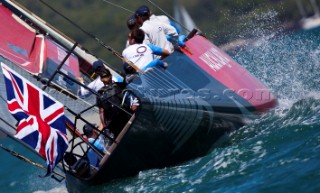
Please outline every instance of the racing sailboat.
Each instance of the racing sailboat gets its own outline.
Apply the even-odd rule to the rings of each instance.
[[[53,98],[61,102],[64,106],[66,117],[73,122],[65,122],[68,134],[68,146],[60,163],[66,175],[66,184],[69,192],[80,192],[91,186],[107,182],[113,179],[134,175],[143,170],[172,166],[197,157],[206,155],[221,137],[243,126],[246,119],[259,116],[277,105],[277,99],[267,87],[245,69],[194,29],[187,36],[185,47],[181,47],[164,60],[170,65],[166,70],[156,68],[145,73],[140,73],[125,86],[139,98],[140,104],[139,108],[135,113],[128,112],[120,106],[116,107],[122,112],[121,122],[122,126],[120,133],[113,138],[94,127],[100,135],[104,135],[112,144],[103,152],[94,147],[83,134],[82,127],[86,124],[94,126],[99,123],[98,113],[94,98],[83,100],[78,96],[77,92],[81,86],[91,90],[76,80],[77,76],[84,76],[88,81],[95,76],[92,65],[98,58],[89,53],[75,42],[15,2],[7,0],[1,0],[0,11],[0,18],[4,18],[0,24],[0,49],[1,61],[37,86],[41,88]],[[88,154],[91,149],[99,156],[98,166],[93,166],[88,159]],[[106,65],[114,76],[123,77],[120,73]],[[1,81],[1,93],[7,93],[4,86]],[[122,59],[115,51],[108,47],[113,54]],[[98,93],[91,91],[98,98]],[[11,130],[12,136],[16,132]]]
[[[196,25],[195,23],[187,11],[185,7],[180,4],[179,4],[177,0],[175,0],[174,3],[174,18],[177,24],[181,30],[182,35],[183,34],[187,34],[193,29],[199,29]]]
[[[310,0],[309,2],[313,10],[313,15],[308,17],[307,15],[306,6],[307,3],[304,0],[303,2],[300,0],[296,0],[297,5],[302,18],[299,22],[302,28],[302,29],[307,30],[319,27],[320,23],[320,11],[316,1],[314,0]]]

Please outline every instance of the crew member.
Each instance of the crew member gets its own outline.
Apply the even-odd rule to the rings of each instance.
[[[95,73],[98,75],[97,78],[88,84],[87,87],[97,92],[98,90],[104,86],[100,78],[101,73],[106,69],[102,61],[100,60],[98,60],[93,63],[92,67]],[[93,93],[83,87],[81,87],[78,93],[78,94],[81,98],[85,98],[91,95]],[[120,77],[121,76],[114,76],[112,77],[115,82],[120,82],[122,81]],[[80,81],[83,85],[84,83],[84,81],[82,77],[78,77],[79,83]]]
[[[102,128],[111,131],[115,138],[116,138],[123,128],[127,123],[130,118],[130,113],[134,113],[138,109],[139,105],[139,101],[137,97],[133,93],[128,90],[125,90],[125,83],[121,83],[112,81],[112,76],[109,70],[106,69],[102,75],[100,76],[104,86],[97,92],[101,95],[97,99],[97,105],[99,108],[99,114]]]
[[[149,44],[148,45],[143,43],[144,38],[145,34],[143,30],[139,29],[135,29],[129,33],[129,40],[130,46],[129,46],[123,51],[122,56],[126,59],[132,62],[143,71],[144,71],[155,66],[159,66],[165,68],[169,65],[167,63],[162,61],[161,59],[169,55],[170,53],[168,50]],[[160,56],[160,59],[153,59],[153,55],[157,55]]]
[[[176,29],[172,26],[163,22],[160,22],[156,20],[150,20],[151,13],[150,12],[149,8],[146,6],[141,6],[136,10],[135,14],[137,21],[137,23],[141,26],[140,29],[142,29],[145,33],[145,38],[144,43],[147,44],[151,43],[152,44],[158,47],[163,48],[167,50],[171,53],[175,50],[172,44],[167,39],[166,35],[170,36],[174,36],[177,37],[178,35]]]
[[[101,134],[89,124],[85,124],[83,127],[83,133],[88,139],[89,143],[91,143],[95,148],[104,153],[105,153],[105,140],[102,134]],[[99,167],[99,163],[101,159],[101,158],[98,153],[93,150],[92,148],[88,147],[89,149],[87,155],[88,158],[91,165],[95,167]]]

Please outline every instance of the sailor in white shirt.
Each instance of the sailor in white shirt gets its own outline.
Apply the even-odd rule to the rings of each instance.
[[[165,68],[169,65],[161,60],[159,60],[169,55],[170,53],[168,50],[155,46],[151,44],[144,44],[143,42],[145,34],[143,30],[139,29],[134,29],[133,31],[129,33],[129,40],[130,46],[129,46],[123,51],[122,56],[126,59],[131,61],[132,62],[143,71],[144,71],[155,66],[159,66]],[[153,58],[153,54],[160,56],[160,59],[154,59]]]
[[[180,34],[180,30],[178,26],[166,16],[164,15],[157,15],[151,14],[150,19],[152,21],[159,21],[167,24],[170,25],[175,28],[175,29],[178,34]]]
[[[146,6],[142,6],[137,9],[135,13],[137,21],[138,24],[141,25],[140,29],[142,29],[145,33],[145,38],[144,43],[147,44],[151,43],[153,45],[166,49],[171,53],[175,50],[171,42],[168,41],[166,35],[169,36],[178,36],[176,29],[172,26],[156,19],[151,20],[150,17],[150,11],[148,7]]]
[[[92,66],[96,74],[98,75],[97,78],[88,84],[87,87],[97,92],[101,89],[104,85],[100,78],[100,74],[99,74],[105,67],[102,61],[100,60],[98,60],[94,62]],[[78,93],[78,94],[81,98],[85,98],[91,95],[93,93],[83,87],[81,87]],[[122,81],[120,76],[113,75],[112,78],[113,81],[116,82],[120,82]],[[84,83],[83,78],[80,78],[79,76],[78,80],[83,84]]]
[[[139,25],[137,24],[135,15],[131,15],[127,20],[127,26],[130,31],[131,31],[136,28],[139,28]],[[130,44],[129,43],[129,39],[127,39],[126,44],[125,48],[126,46],[127,48]]]

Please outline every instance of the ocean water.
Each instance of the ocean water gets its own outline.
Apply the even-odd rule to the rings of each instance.
[[[192,160],[174,167],[144,171],[133,177],[113,181],[106,185],[92,188],[92,192],[126,192],[131,193],[170,192],[174,193],[179,192],[223,193],[227,192],[234,193],[273,193],[277,192],[312,193],[320,192],[320,34],[320,29],[293,32],[280,36],[269,34],[249,47],[242,48],[230,54],[249,71],[270,87],[279,99],[279,106],[233,133],[206,156]],[[0,150],[0,192],[13,193],[29,193],[33,192],[40,193],[67,192],[64,182],[59,183],[49,178],[40,178],[46,172],[9,155],[6,151]],[[30,154],[27,150],[11,140],[0,135],[0,143],[40,163],[45,164],[39,157]]]

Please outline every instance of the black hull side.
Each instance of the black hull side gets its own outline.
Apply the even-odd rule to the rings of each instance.
[[[178,164],[194,158],[206,155],[213,147],[219,138],[225,134],[239,128],[244,125],[243,118],[255,112],[255,108],[247,101],[242,98],[223,94],[224,90],[229,89],[218,81],[209,77],[206,73],[187,58],[184,57],[182,61],[176,59],[183,57],[182,53],[176,53],[168,58],[172,64],[167,70],[155,69],[137,78],[127,86],[141,99],[141,105],[134,121],[132,125],[122,139],[95,176],[89,179],[80,180],[71,174],[67,173],[67,186],[69,191],[73,192],[83,185],[88,187],[110,181],[110,180],[134,175],[143,170],[155,168],[162,168]],[[202,88],[209,88],[203,92]],[[80,190],[86,189],[83,186]]]
[[[95,177],[90,179],[81,181],[70,174],[67,175],[67,186],[69,191],[72,192],[79,187],[84,185],[95,185],[110,181],[110,180],[123,177],[132,176],[143,170],[155,168],[162,168],[178,164],[191,159],[206,155],[221,136],[238,128],[243,126],[241,114],[234,114],[216,113],[212,111],[208,111],[206,106],[196,101],[186,100],[175,101],[175,104],[169,101],[159,101],[147,102],[143,103],[131,127]]]
[[[215,142],[224,134],[242,125],[239,118],[236,124],[234,116],[232,121],[227,120],[226,118],[218,115],[214,117],[210,116],[207,112],[203,112],[199,117],[199,110],[182,109],[190,114],[185,116],[184,120],[172,118],[172,120],[169,120],[173,127],[167,127],[162,123],[160,123],[153,108],[145,104],[138,117],[115,151],[114,151],[105,165],[103,178],[111,179],[135,174],[142,170],[153,168],[161,168],[177,164],[187,160],[207,154]],[[179,116],[186,112],[177,112],[176,115]],[[197,123],[197,126],[191,125]],[[96,178],[101,179],[102,176]],[[212,122],[211,127],[209,122]]]

